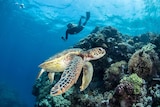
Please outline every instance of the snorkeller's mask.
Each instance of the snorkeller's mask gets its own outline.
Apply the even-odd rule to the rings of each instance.
[[[68,23],[67,26],[69,29],[74,27],[74,24],[70,23]]]

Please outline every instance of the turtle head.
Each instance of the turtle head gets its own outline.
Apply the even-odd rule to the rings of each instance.
[[[105,49],[104,49],[101,47],[98,47],[90,49],[89,50],[84,52],[84,60],[88,61],[91,60],[95,60],[100,58],[103,57],[106,53]]]

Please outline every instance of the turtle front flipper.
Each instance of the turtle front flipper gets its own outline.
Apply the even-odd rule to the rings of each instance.
[[[51,83],[53,83],[54,79],[54,77],[55,73],[53,72],[49,72],[48,75],[48,77]],[[46,71],[45,69],[41,69],[41,70],[38,75],[37,78],[38,80],[42,74]]]
[[[41,75],[45,72],[45,69],[41,69],[41,70],[38,75],[37,78],[38,79],[39,79]]]
[[[73,56],[73,60],[72,60],[64,71],[60,79],[54,86],[54,88],[53,86],[50,92],[50,95],[53,96],[59,95],[65,92],[76,83],[79,76],[81,72],[83,66],[83,62],[84,62],[82,58],[78,56]]]
[[[88,86],[92,79],[93,73],[93,67],[91,63],[89,62],[85,62],[84,66],[83,67],[83,71],[82,84],[80,87],[80,91],[81,91],[85,90]]]

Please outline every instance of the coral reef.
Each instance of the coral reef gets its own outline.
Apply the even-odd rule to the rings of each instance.
[[[55,81],[51,84],[50,84],[46,73],[43,74],[40,79],[36,80],[32,93],[35,97],[36,95],[36,100],[35,107],[51,107],[55,106],[66,107],[152,107],[156,107],[160,106],[160,96],[159,92],[160,88],[160,59],[159,61],[160,53],[160,35],[151,32],[133,37],[128,35],[124,35],[119,32],[114,28],[110,26],[101,28],[97,27],[87,36],[72,47],[73,48],[81,48],[87,50],[96,47],[102,47],[106,50],[107,54],[102,58],[95,61],[91,61],[94,69],[94,73],[93,78],[90,84],[86,90],[82,92],[78,91],[81,83],[81,79],[78,80],[76,85],[75,85],[65,93],[59,96],[51,97],[49,94],[50,89],[57,81],[60,77],[60,73],[55,75]]]

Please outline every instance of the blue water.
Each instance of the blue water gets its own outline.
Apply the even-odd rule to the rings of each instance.
[[[160,33],[160,4],[159,6],[160,0],[95,0],[44,0],[0,0],[0,91],[1,96],[3,96],[1,99],[5,102],[13,104],[12,100],[16,98],[17,104],[20,103],[25,105],[28,107],[33,107],[35,100],[34,96],[31,95],[33,85],[36,79],[36,77],[40,69],[38,67],[39,64],[52,55],[73,45],[86,36],[90,33],[95,26],[112,26],[118,29],[121,33],[126,34],[133,36],[148,32]],[[66,25],[69,22],[73,22],[77,23],[81,15],[85,15],[86,10],[91,12],[91,17],[86,26],[84,30],[79,34],[73,36],[69,36],[69,40],[65,42],[61,40],[61,36],[65,35]],[[24,3],[25,8],[20,8],[19,4]],[[2,89],[7,90],[5,93],[1,91]],[[7,99],[2,99],[4,97]],[[15,94],[16,96],[11,95]]]

